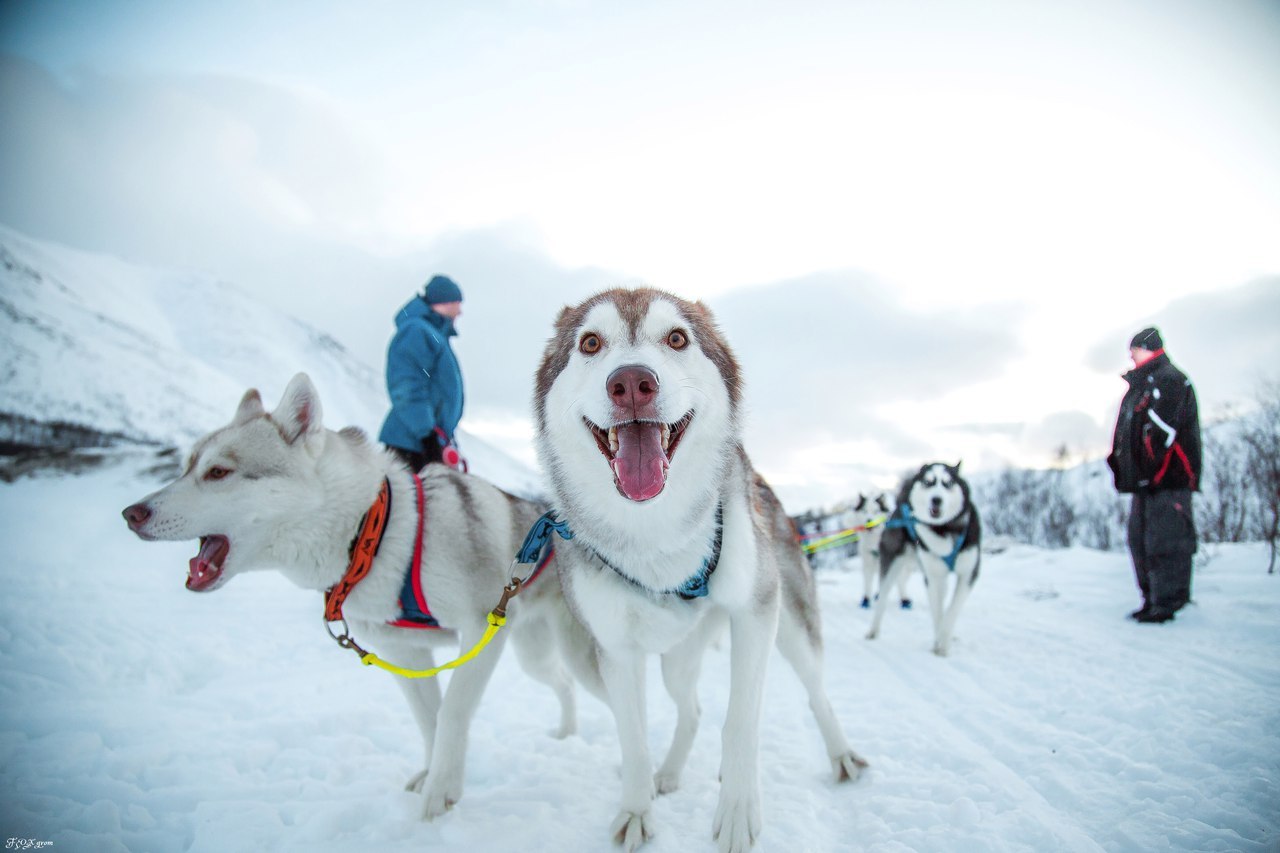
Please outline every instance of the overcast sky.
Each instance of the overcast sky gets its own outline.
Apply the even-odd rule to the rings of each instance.
[[[1248,401],[1257,380],[1280,372],[1280,2],[1265,0],[1010,2],[598,2],[448,3],[68,2],[0,0],[0,221],[31,235],[145,264],[213,272],[316,324],[380,367],[396,309],[435,271],[454,276],[467,296],[457,344],[469,390],[465,427],[528,458],[530,378],[558,307],[615,284],[649,284],[709,303],[746,368],[749,452],[793,511],[894,482],[902,470],[934,459],[963,460],[969,469],[1048,464],[1063,442],[1077,458],[1105,454],[1133,331],[1159,323],[1172,356],[1196,381],[1206,416]]]

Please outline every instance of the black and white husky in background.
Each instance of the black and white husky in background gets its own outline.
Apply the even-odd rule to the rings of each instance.
[[[960,465],[950,466],[940,462],[925,465],[904,483],[880,544],[881,590],[890,588],[902,574],[918,565],[923,570],[935,636],[934,653],[941,656],[948,655],[956,618],[979,574],[981,529],[978,511],[971,503],[969,485],[959,474]],[[868,640],[877,637],[888,597],[882,595],[875,603]],[[946,600],[948,589],[954,586],[949,604]],[[948,582],[954,576],[954,585]]]
[[[322,427],[319,395],[305,373],[290,382],[278,407],[268,414],[256,389],[246,392],[231,423],[197,440],[181,478],[123,510],[128,525],[142,540],[200,540],[199,552],[190,562],[186,588],[199,592],[213,591],[241,572],[275,568],[303,589],[327,591],[343,580],[366,514],[373,514],[384,482],[389,491],[384,530],[367,575],[350,588],[341,612],[354,640],[375,649],[391,663],[413,669],[433,669],[433,647],[445,645],[470,649],[486,631],[488,612],[498,604],[516,550],[543,508],[504,492],[483,480],[440,465],[427,465],[417,481],[405,467],[353,427],[335,433]],[[443,699],[437,678],[396,679],[407,698],[424,740],[425,765],[407,786],[423,795],[423,816],[429,820],[448,810],[461,796],[468,729],[509,631],[524,670],[554,689],[561,703],[560,737],[576,729],[573,685],[555,650],[570,645],[586,649],[591,639],[580,626],[576,645],[554,642],[572,622],[553,561],[508,607],[511,623],[475,659],[452,671]],[[420,556],[416,585],[410,571],[417,551]],[[343,653],[334,666],[355,664]],[[317,632],[325,613],[317,602]]]
[[[765,666],[774,640],[805,685],[837,779],[857,777],[865,763],[851,750],[827,700],[822,677],[821,633],[815,586],[790,521],[771,490],[754,471],[741,443],[741,386],[738,364],[706,308],[660,291],[614,289],[562,310],[537,372],[534,400],[537,451],[553,489],[553,508],[573,534],[557,553],[568,602],[598,641],[601,672],[619,733],[622,758],[622,798],[611,832],[628,852],[652,834],[651,804],[655,794],[675,790],[698,724],[696,681],[705,648],[727,625],[730,637],[730,697],[722,735],[719,800],[712,827],[722,852],[750,849],[762,825],[758,762],[758,741]],[[653,775],[645,713],[645,658],[661,654],[664,682],[678,709],[677,727],[666,760]]]
[[[867,496],[860,493],[853,511],[856,526],[864,528],[858,538],[858,549],[863,571],[864,593],[860,606],[868,609],[877,594],[877,588],[880,578],[880,545],[884,530],[884,525],[891,513],[890,498],[888,494],[882,492]],[[898,583],[900,608],[908,609],[913,605],[907,591],[907,585],[912,575],[912,571],[902,571]],[[886,586],[882,591],[888,591]]]

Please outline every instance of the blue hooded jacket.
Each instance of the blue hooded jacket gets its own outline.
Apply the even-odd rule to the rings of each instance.
[[[464,397],[461,370],[448,339],[456,334],[452,320],[436,312],[419,296],[415,296],[400,309],[395,319],[397,330],[388,347],[385,378],[392,405],[380,432],[379,439],[383,444],[421,453],[423,440],[430,439],[438,426],[452,440],[463,410]]]

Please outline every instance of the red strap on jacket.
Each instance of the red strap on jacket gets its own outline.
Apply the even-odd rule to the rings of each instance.
[[[1189,488],[1194,491],[1196,487],[1196,477],[1184,450],[1179,443],[1175,442],[1167,452],[1160,469],[1153,479],[1153,484],[1159,484],[1165,475],[1175,454],[1179,459],[1187,475]]]

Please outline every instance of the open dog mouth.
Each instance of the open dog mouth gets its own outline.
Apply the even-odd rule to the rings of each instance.
[[[200,592],[210,591],[217,586],[222,577],[224,563],[231,547],[227,536],[215,535],[201,537],[199,553],[189,561],[189,571],[186,586],[189,590]]]
[[[656,497],[665,487],[667,472],[676,449],[694,416],[691,410],[675,423],[668,424],[654,421],[634,420],[603,428],[584,418],[584,422],[592,433],[600,450],[609,462],[619,493],[629,500],[640,502]]]

